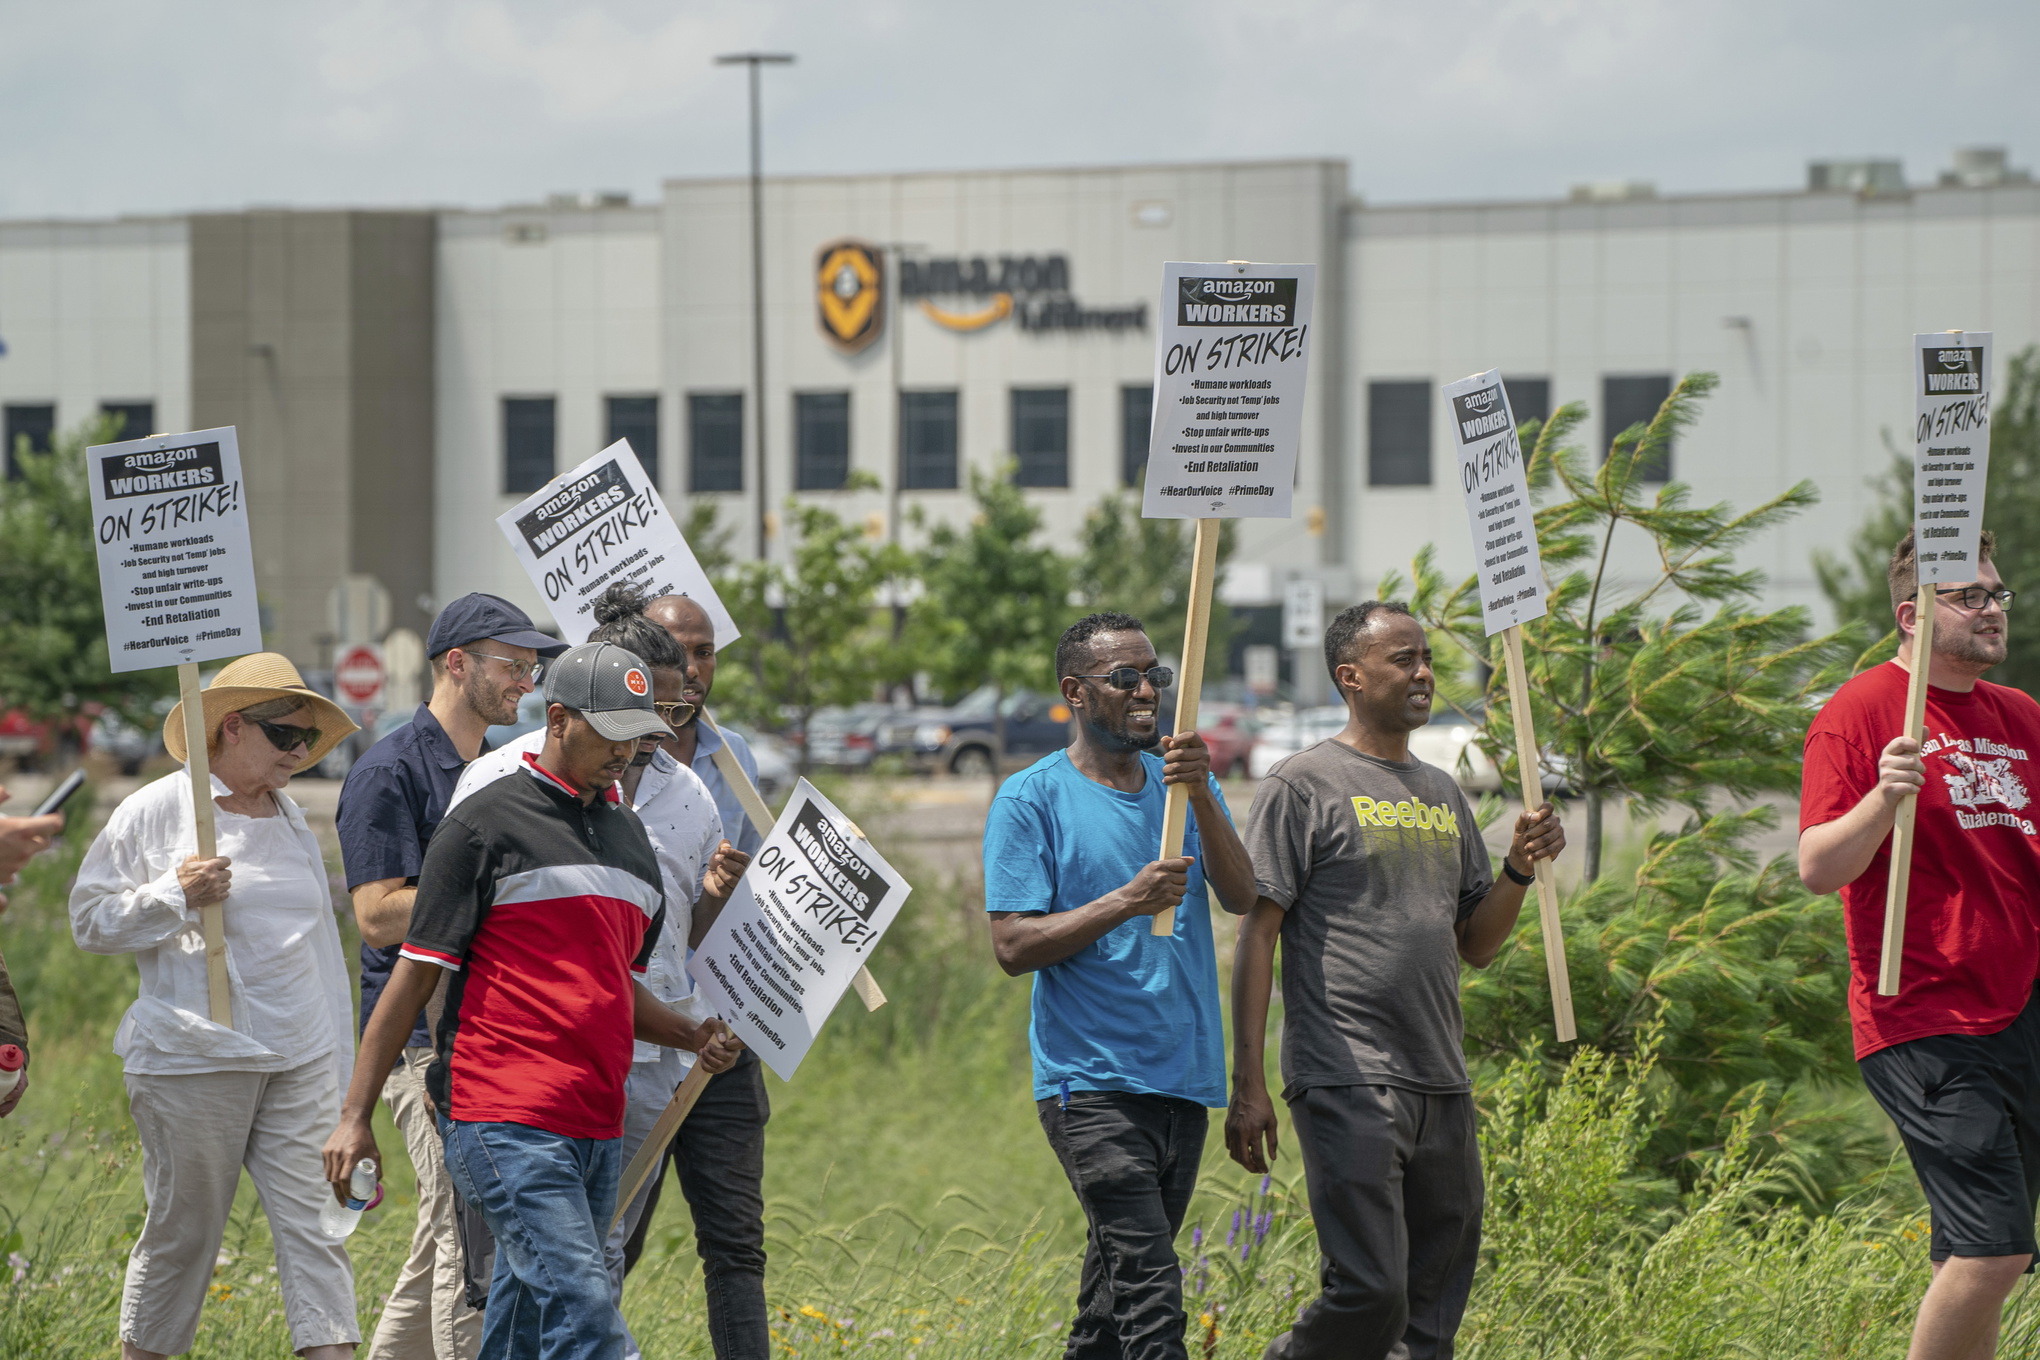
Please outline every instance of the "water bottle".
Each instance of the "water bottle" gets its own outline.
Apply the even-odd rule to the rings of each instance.
[[[25,1079],[26,1054],[22,1048],[13,1044],[0,1045],[0,1100],[4,1100],[15,1092]]]
[[[376,1162],[363,1158],[351,1173],[348,1186],[349,1196],[344,1206],[329,1195],[322,1202],[319,1217],[320,1230],[331,1240],[344,1240],[356,1230],[363,1212],[379,1199]]]

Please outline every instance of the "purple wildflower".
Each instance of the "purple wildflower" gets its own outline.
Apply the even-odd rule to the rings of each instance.
[[[1272,1174],[1264,1174],[1259,1189],[1260,1196],[1266,1197],[1269,1193],[1272,1182]]]
[[[1226,1243],[1228,1248],[1234,1247],[1241,1225],[1241,1211],[1236,1209],[1233,1214],[1231,1224]]]
[[[1203,1231],[1200,1223],[1193,1227],[1193,1232],[1192,1241],[1193,1249],[1201,1248],[1203,1240]]]
[[[1240,1243],[1240,1259],[1242,1263],[1247,1263],[1254,1243],[1249,1241]]]
[[[1254,1239],[1257,1244],[1264,1240],[1272,1224],[1272,1211],[1257,1214],[1254,1225]]]

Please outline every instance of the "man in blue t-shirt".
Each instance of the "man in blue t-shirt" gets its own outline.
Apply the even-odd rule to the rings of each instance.
[[[1068,628],[1055,653],[1060,689],[1076,720],[1070,745],[1007,780],[992,804],[985,832],[985,883],[995,954],[1008,975],[1035,972],[1030,1039],[1039,1120],[1087,1215],[1088,1245],[1066,1360],[1186,1360],[1180,1269],[1173,1245],[1195,1185],[1209,1109],[1227,1104],[1223,1036],[1206,880],[1230,913],[1245,913],[1256,899],[1253,870],[1210,770],[1209,753],[1195,731],[1161,737],[1158,692],[1171,684],[1139,619],[1101,612]],[[1166,784],[1188,784],[1192,811],[1181,857],[1158,861]],[[1152,916],[1177,908],[1173,935],[1154,936]]]

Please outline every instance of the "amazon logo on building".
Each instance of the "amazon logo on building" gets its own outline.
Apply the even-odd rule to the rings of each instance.
[[[916,301],[924,315],[944,328],[960,332],[979,331],[1012,317],[1024,331],[1100,330],[1112,333],[1146,329],[1146,303],[1107,309],[1087,308],[1069,296],[1069,263],[1063,254],[1015,256],[933,257],[900,262],[900,297]]]

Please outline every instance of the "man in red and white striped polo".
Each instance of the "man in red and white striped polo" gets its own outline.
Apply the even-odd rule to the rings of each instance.
[[[326,1175],[339,1186],[362,1157],[380,1161],[369,1123],[377,1091],[443,970],[452,972],[426,1084],[440,1115],[448,1172],[464,1199],[482,1212],[499,1246],[480,1350],[483,1357],[530,1355],[616,1360],[624,1341],[603,1261],[603,1243],[617,1192],[626,1083],[634,1038],[697,1052],[710,1072],[728,1068],[740,1050],[719,1020],[695,1025],[657,1000],[632,974],[644,970],[665,915],[660,870],[645,830],[615,786],[643,738],[667,730],[653,707],[650,673],[637,655],[609,643],[572,648],[547,667],[547,741],[521,773],[488,786],[447,813],[427,850],[407,940],[363,1037],[342,1120],[325,1147]]]

